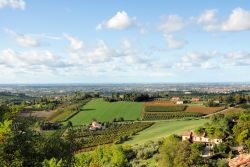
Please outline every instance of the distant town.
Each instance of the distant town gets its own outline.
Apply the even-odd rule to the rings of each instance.
[[[171,92],[178,92],[186,94],[198,93],[213,94],[227,94],[237,92],[246,91],[250,91],[250,83],[185,83],[151,84],[133,83],[125,84],[119,83],[121,84],[0,84],[0,91],[3,91],[15,93],[25,93],[29,95],[63,95],[72,92],[76,91],[93,92],[97,92],[101,93],[105,95],[109,95],[115,92],[123,93],[126,92],[137,92],[144,93],[142,92],[150,93],[166,91]]]

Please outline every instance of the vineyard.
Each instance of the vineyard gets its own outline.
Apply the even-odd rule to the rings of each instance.
[[[158,120],[177,119],[189,117],[199,117],[213,113],[223,110],[226,107],[211,107],[199,106],[195,106],[181,105],[173,104],[173,102],[167,101],[157,101],[153,102],[148,102],[144,103],[144,109],[141,115],[142,115],[142,120]]]
[[[174,102],[170,101],[153,101],[149,102],[145,102],[144,105],[145,106],[171,106],[175,104]]]
[[[197,106],[190,106],[184,111],[189,112],[197,112],[202,113],[208,115],[206,114],[211,114],[222,110],[226,108],[224,107],[213,107]]]
[[[205,115],[205,114],[197,112],[144,112],[142,115],[142,120],[159,120],[176,119],[190,117],[200,117],[204,115]]]
[[[147,112],[179,112],[183,111],[188,107],[184,105],[170,105],[168,106],[145,106],[144,111]]]
[[[145,129],[153,125],[153,123],[147,122],[128,122],[124,123],[114,123],[110,126],[103,130],[91,131],[86,127],[80,126],[68,129],[66,135],[69,136],[69,134],[74,136],[74,137],[80,144],[80,149],[85,149],[94,147],[99,145],[113,143],[120,143],[127,140],[128,138]]]

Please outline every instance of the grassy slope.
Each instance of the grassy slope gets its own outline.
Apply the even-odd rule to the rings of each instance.
[[[202,125],[207,122],[209,121],[204,119],[200,119],[198,120],[177,120],[161,121],[157,122],[152,126],[139,133],[130,140],[124,143],[125,144],[132,144],[130,145],[137,144],[142,144],[150,140],[157,140],[158,138],[162,138],[172,134],[180,134],[184,131],[189,130],[191,130]]]
[[[135,120],[140,117],[140,113],[141,113],[143,107],[143,103],[135,102],[113,102],[111,103],[103,101],[103,99],[96,99],[89,102],[84,106],[84,110],[77,114],[77,115],[70,119],[71,122],[72,120],[73,125],[78,125],[84,123],[90,123],[92,120],[94,118],[101,122],[106,121],[111,121],[115,118],[123,117],[126,120]]]

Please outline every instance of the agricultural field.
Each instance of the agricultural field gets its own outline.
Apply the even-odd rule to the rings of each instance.
[[[241,108],[231,108],[227,109],[224,113],[224,114],[235,113],[241,113],[245,111],[245,109]]]
[[[43,119],[45,119],[45,120],[52,116],[54,113],[55,115],[55,111],[48,111],[45,110],[41,111],[34,111],[22,112],[18,113],[18,116],[25,117],[33,116],[36,117]]]
[[[187,106],[183,105],[169,105],[165,106],[145,106],[144,109],[145,112],[180,112],[185,110]]]
[[[166,137],[169,135],[174,134],[181,134],[183,131],[195,129],[195,128],[203,125],[209,121],[208,119],[194,119],[192,120],[175,120],[159,121],[154,124],[150,127],[138,133],[137,135],[133,136],[131,140],[124,142],[124,144],[134,145],[135,144],[142,144],[148,141],[152,140],[152,141]]]
[[[153,101],[149,102],[145,102],[144,105],[145,106],[169,106],[170,105],[171,106],[175,104],[174,102],[170,101]]]
[[[163,120],[174,119],[189,118],[200,117],[205,115],[205,114],[198,112],[188,112],[182,111],[184,112],[143,112],[142,116],[142,120]]]
[[[177,119],[191,117],[199,117],[217,112],[222,110],[226,107],[208,107],[196,105],[184,105],[172,104],[172,103],[168,101],[164,102],[160,101],[162,102],[155,102],[145,103],[144,110],[142,113],[142,120],[158,120]]]
[[[143,109],[143,103],[139,102],[107,102],[102,99],[94,99],[87,103],[78,114],[71,118],[70,120],[73,124],[74,125],[88,124],[94,119],[101,122],[112,121],[115,117],[116,119],[122,117],[126,120],[136,120],[140,118],[141,112]]]
[[[197,112],[202,113],[208,115],[206,114],[211,114],[222,110],[226,108],[224,107],[213,107],[197,106],[188,106],[186,110],[184,111],[189,112]]]
[[[80,141],[80,149],[87,149],[95,147],[99,145],[105,144],[109,144],[114,143],[118,144],[124,141],[130,139],[128,138],[143,130],[153,125],[153,122],[124,122],[122,123],[113,123],[109,125],[106,125],[106,128],[101,130],[94,131],[90,131],[87,126],[80,126],[72,128],[67,129],[67,132],[65,132],[65,136],[66,138],[67,134],[72,134],[75,138],[75,140]]]

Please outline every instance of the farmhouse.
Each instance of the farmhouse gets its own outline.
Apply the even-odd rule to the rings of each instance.
[[[187,131],[182,134],[182,141],[189,140],[191,141],[189,142],[195,142],[204,143],[205,145],[205,147],[204,152],[202,156],[210,156],[212,155],[211,152],[213,150],[214,146],[219,144],[222,143],[222,139],[216,138],[212,139],[208,137],[207,137],[205,133],[203,135],[199,135],[195,134],[192,130],[191,132]]]
[[[90,126],[89,129],[89,130],[93,131],[98,130],[106,128],[100,124],[96,121],[93,121]]]
[[[193,102],[199,102],[200,100],[200,98],[196,97],[195,97],[190,100]]]
[[[184,104],[184,102],[182,101],[177,101],[176,104]]]
[[[179,101],[180,101],[180,98],[178,97],[173,97],[172,96],[171,101],[176,101],[174,102]]]

